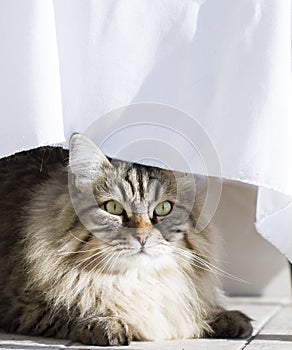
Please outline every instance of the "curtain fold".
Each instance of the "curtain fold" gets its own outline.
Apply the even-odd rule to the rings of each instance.
[[[292,222],[292,156],[291,41],[291,0],[223,0],[219,1],[203,0],[139,0],[111,0],[103,1],[61,0],[43,0],[5,1],[0,2],[0,143],[0,156],[4,157],[21,150],[44,145],[62,143],[66,146],[72,132],[83,132],[102,115],[113,109],[133,103],[152,102],[171,106],[186,113],[201,125],[214,145],[220,161],[222,177],[252,184],[259,186],[256,225],[259,232],[292,260],[292,237],[289,232]],[[132,138],[134,128],[128,128],[122,143]],[[106,152],[114,152],[115,146],[108,142]],[[203,174],[194,161],[193,170]],[[139,154],[133,154],[131,160],[139,158]],[[155,140],[158,136],[153,132],[151,137]],[[169,142],[169,136],[165,136],[165,142]]]
[[[0,112],[1,124],[0,128],[1,150],[1,156],[5,156],[21,150],[41,145],[64,141],[63,117],[62,108],[59,62],[56,38],[56,29],[53,2],[49,0],[40,1],[32,0],[18,1],[0,1]]]

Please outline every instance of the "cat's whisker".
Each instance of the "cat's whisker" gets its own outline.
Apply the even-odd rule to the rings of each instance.
[[[91,260],[97,258],[95,259],[99,259],[100,257],[104,258],[103,255],[107,254],[110,250],[110,248],[109,247],[105,247],[104,249],[99,251],[94,254],[90,255],[91,256],[86,257],[78,262],[77,267],[81,267],[86,261],[90,260],[89,263],[85,265],[84,269],[92,263],[92,261]]]
[[[222,264],[226,263],[226,260],[216,258],[215,256],[208,255],[200,253],[200,256],[209,260],[212,261]],[[193,240],[194,244],[196,244],[196,240],[194,238],[188,237],[188,241],[192,242]],[[209,242],[204,242],[204,246],[205,245],[208,247]],[[189,250],[188,250],[192,255],[193,251]]]
[[[110,251],[111,249],[111,247],[103,247],[101,250],[100,246],[97,250],[98,250],[96,253],[89,256],[88,257],[88,258],[93,257],[97,255],[101,255]]]
[[[104,259],[104,255],[107,253],[102,253],[104,254],[97,255],[93,255],[84,260],[77,265],[77,267],[83,269],[81,270],[86,271],[87,267],[88,267],[93,264],[101,258]],[[84,264],[87,260],[87,262],[84,266]]]
[[[223,277],[236,281],[244,283],[248,283],[248,282],[242,279],[227,272],[215,266],[210,266],[207,264],[204,265],[212,272],[217,275],[221,277]]]
[[[200,262],[205,264],[208,263],[211,267],[211,263],[208,262],[202,258],[201,258],[195,253],[194,252],[187,249],[186,248],[174,247],[174,249],[187,257],[190,258],[196,259],[198,262],[199,258],[201,260]],[[213,267],[215,267],[214,265]]]
[[[98,261],[97,267],[100,268],[99,274],[102,274],[104,271],[105,266],[106,266],[113,257],[113,255],[111,254],[109,254],[102,259],[103,260]]]
[[[93,251],[97,251],[95,252],[97,253],[91,254],[88,256],[84,257],[84,259],[80,259],[79,262],[83,262],[93,257],[98,255],[102,255],[102,254],[107,252],[110,249],[108,248],[107,247],[102,249],[99,247],[95,248],[97,249],[92,249],[92,250]],[[84,255],[85,254],[89,251],[92,251],[88,249],[88,251],[84,251]]]
[[[200,257],[207,259],[210,261],[218,262],[219,263],[224,263],[224,261],[219,259],[216,259],[215,257],[208,255],[200,253]],[[180,249],[184,252],[192,255],[195,254],[194,251],[190,250],[186,248],[174,247]]]
[[[101,267],[99,271],[98,275],[102,275],[103,274],[105,270],[113,259],[114,259],[115,255],[116,252],[113,252],[113,254],[109,256],[107,256],[105,260],[104,258],[103,260],[99,262],[98,266],[102,265],[101,266]]]
[[[85,244],[88,242],[81,239],[80,238],[75,236],[72,232],[73,231],[69,230],[68,233],[70,233],[71,236],[75,239],[82,243],[86,243]]]
[[[210,269],[211,268],[206,268],[201,265],[197,264],[193,261],[193,258],[189,258],[191,257],[185,255],[180,252],[174,252],[179,255],[182,260],[183,258],[183,260],[186,264],[190,264],[195,267],[199,268],[205,271],[210,271],[215,272]]]
[[[198,264],[200,264],[199,268],[203,269],[203,267],[207,270],[213,273],[222,277],[224,277],[237,281],[245,283],[249,283],[248,282],[238,277],[233,275],[214,265],[195,254],[195,253],[188,250],[177,247],[175,247],[175,251],[182,256],[184,255],[186,257],[190,259],[194,259]],[[191,262],[194,266],[198,267],[197,263],[194,265],[194,262]]]
[[[89,271],[91,271],[96,268],[102,265],[102,266],[106,265],[112,258],[114,253],[114,251],[112,251],[112,247],[107,247],[110,248],[106,253],[105,251],[105,257],[104,255],[100,261],[99,259],[101,258],[97,256],[93,261],[89,261],[91,262],[85,266],[84,269],[91,264],[93,264],[93,268]],[[100,271],[99,275],[102,274],[103,271]],[[94,264],[97,262],[97,265]],[[102,264],[105,262],[105,264],[103,265]]]
[[[108,254],[101,259],[103,260],[99,260],[100,258],[101,257],[97,257],[92,261],[84,267],[84,271],[87,267],[87,266],[92,265],[91,269],[90,269],[89,273],[90,275],[93,271],[94,270],[100,267],[101,261],[103,261],[108,258],[109,254]],[[97,275],[99,278],[100,274],[100,271],[98,271]]]
[[[118,251],[120,252],[115,252],[115,255],[113,255],[113,259],[111,259],[111,262],[108,267],[108,270],[110,274],[111,276],[113,272],[112,269],[114,265],[115,265],[117,261],[119,261],[120,256],[123,254],[123,251]]]
[[[223,277],[222,276],[222,274],[212,268],[211,267],[202,265],[202,263],[195,262],[193,259],[186,258],[185,256],[181,255],[180,254],[180,258],[187,264],[193,267],[204,271],[213,273],[215,277],[219,279],[219,276]]]
[[[224,277],[237,281],[245,283],[249,283],[248,282],[240,278],[229,273],[218,267],[214,265],[209,262],[208,262],[194,254],[194,258],[199,262],[203,264],[213,270],[219,275],[223,277]]]
[[[57,252],[57,255],[61,255],[59,256],[65,255],[65,256],[73,254],[80,254],[89,252],[96,251],[100,249],[99,247],[95,247],[97,248],[87,249],[85,250],[71,251]]]

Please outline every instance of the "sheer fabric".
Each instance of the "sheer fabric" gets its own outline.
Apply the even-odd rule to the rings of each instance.
[[[211,139],[218,154],[223,178],[254,184],[259,187],[256,218],[256,229],[291,259],[292,255],[292,237],[290,232],[292,224],[292,177],[291,58],[291,0],[224,0],[218,1],[204,0],[120,0],[95,1],[69,0],[44,0],[4,1],[0,3],[0,143],[0,156],[4,157],[21,150],[44,145],[60,143],[66,145],[72,132],[82,132],[101,115],[120,106],[141,102],[154,102],[172,106],[185,112],[200,124]],[[114,145],[108,144],[105,151],[109,154],[113,152]],[[197,172],[204,173],[198,167]]]

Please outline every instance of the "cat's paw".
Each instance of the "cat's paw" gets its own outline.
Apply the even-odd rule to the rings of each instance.
[[[112,346],[129,345],[132,338],[130,329],[129,328],[125,321],[117,317],[100,317],[82,323],[78,331],[78,341],[79,341],[85,344],[93,345],[108,346]]]
[[[220,312],[210,324],[212,332],[206,335],[209,337],[216,338],[248,338],[252,333],[253,328],[251,324],[251,320],[248,316],[241,312],[236,310],[231,310],[229,311],[225,310]]]

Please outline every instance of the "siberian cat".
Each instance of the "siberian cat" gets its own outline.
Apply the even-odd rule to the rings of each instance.
[[[160,169],[118,161],[109,161],[89,139],[76,133],[70,140],[69,163],[68,167],[68,151],[59,148],[45,147],[25,152],[0,160],[0,327],[10,332],[70,339],[87,344],[108,345],[127,345],[132,340],[159,340],[206,337],[226,337],[237,338],[248,337],[252,331],[250,319],[239,311],[227,311],[216,304],[216,279],[213,260],[216,238],[209,227],[198,233],[194,230],[202,206],[198,200],[192,203],[193,189],[189,176]]]

